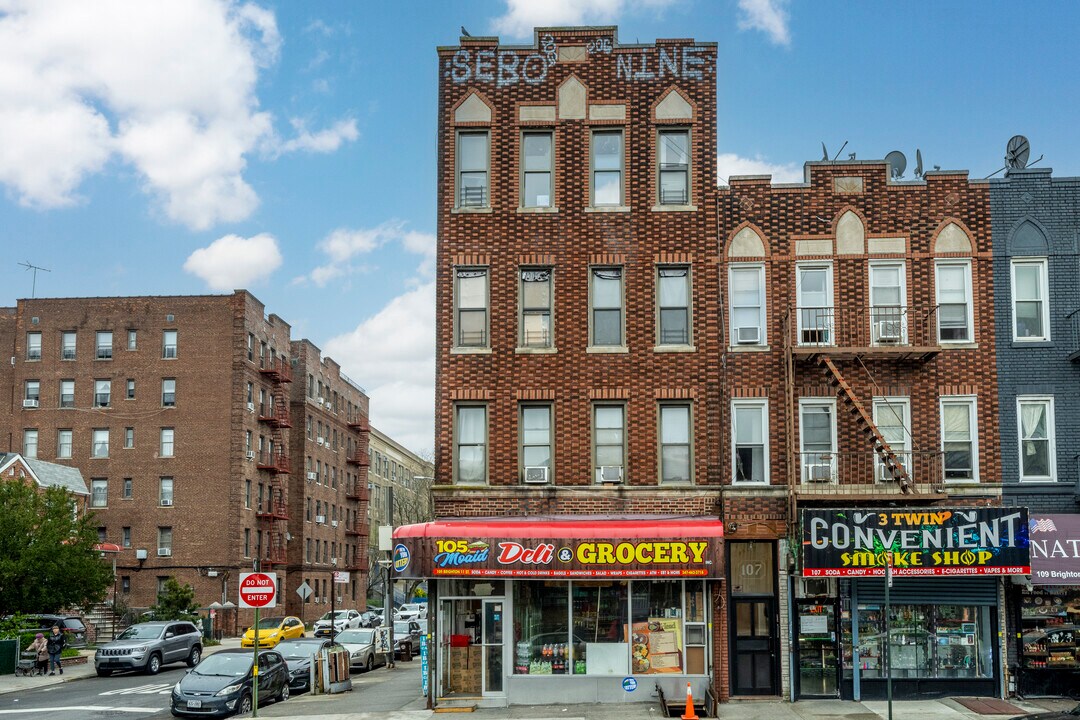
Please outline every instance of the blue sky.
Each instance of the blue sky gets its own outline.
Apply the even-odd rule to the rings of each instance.
[[[507,42],[531,42],[533,25],[617,24],[622,42],[686,36],[719,43],[719,175],[771,173],[778,182],[799,179],[803,161],[820,159],[822,141],[831,153],[878,159],[899,148],[913,165],[917,147],[927,168],[968,169],[975,178],[1001,168],[1006,140],[1021,132],[1057,175],[1080,175],[1076,125],[1080,102],[1073,35],[1080,24],[1080,3],[963,1],[907,3],[753,0],[506,0],[458,2],[222,2],[218,0],[0,0],[0,253],[7,265],[0,306],[31,295],[31,276],[15,263],[26,261],[52,270],[37,276],[38,297],[207,293],[245,287],[343,366],[371,394],[373,423],[416,451],[433,447],[436,46],[456,44],[462,24],[474,35],[497,34]]]

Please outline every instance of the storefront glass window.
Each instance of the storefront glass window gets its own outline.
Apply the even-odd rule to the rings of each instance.
[[[563,674],[571,672],[576,653],[570,643],[568,598],[569,586],[566,582],[520,582],[514,584],[514,598],[515,674],[530,674],[534,675]]]
[[[1080,589],[1051,587],[1024,593],[1021,597],[1023,675],[1022,679],[1023,689],[1028,694],[1056,694],[1055,687],[1062,687],[1066,684],[1076,682],[1076,673],[1080,668]]]
[[[649,674],[669,672],[683,673],[682,652],[682,581],[655,581],[647,583],[639,582],[633,584],[633,592],[631,617],[632,643],[632,672],[636,674]]]
[[[445,580],[446,584],[442,592],[444,597],[473,597],[504,596],[504,580],[481,580],[459,579]]]

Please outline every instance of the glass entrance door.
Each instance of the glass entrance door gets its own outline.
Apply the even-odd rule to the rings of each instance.
[[[733,601],[734,621],[734,695],[776,695],[776,658],[773,629],[775,622],[775,605],[772,598],[749,600],[738,599]]]
[[[482,624],[483,668],[482,673],[483,679],[482,694],[487,695],[503,695],[503,626],[505,602],[501,599],[485,599],[483,603]]]
[[[799,600],[797,606],[798,635],[797,644],[798,680],[798,697],[838,697],[839,667],[837,641],[836,608],[832,602],[821,604],[813,600]]]

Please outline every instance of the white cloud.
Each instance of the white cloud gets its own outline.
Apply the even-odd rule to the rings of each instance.
[[[345,120],[315,134],[300,128],[298,137],[283,143],[276,139],[271,115],[260,109],[256,92],[260,71],[277,61],[282,42],[273,12],[253,3],[236,0],[0,0],[0,138],[0,182],[25,206],[46,209],[76,203],[81,183],[116,159],[135,168],[146,193],[156,200],[168,218],[198,230],[248,217],[258,205],[258,196],[243,176],[250,152],[270,146],[276,154],[296,150],[329,152],[357,136],[355,121]]]
[[[787,10],[788,0],[738,0],[739,13],[738,24],[739,30],[759,30],[766,33],[773,44],[786,46],[790,45],[791,39],[789,25],[789,14]]]
[[[340,363],[346,373],[364,386],[370,398],[370,411],[373,425],[415,452],[434,447],[435,312],[435,282],[427,282],[396,297],[374,315],[364,320],[352,331],[330,339],[325,344],[325,353]]]
[[[282,258],[277,241],[272,235],[262,233],[249,238],[233,235],[226,235],[216,240],[207,247],[195,250],[184,263],[183,270],[202,279],[212,290],[223,291],[249,287],[254,283],[267,278],[282,264]]]
[[[805,179],[802,167],[796,163],[776,164],[770,163],[758,155],[753,158],[745,158],[733,153],[720,153],[717,160],[717,171],[720,182],[726,185],[728,177],[746,175],[771,175],[773,183],[782,183],[801,182]]]
[[[624,12],[645,8],[660,10],[672,4],[678,0],[641,0],[637,3],[626,0],[506,0],[507,8],[505,14],[493,20],[493,28],[496,33],[516,37],[531,37],[534,27],[572,25],[605,24],[615,23]]]
[[[293,280],[293,284],[311,283],[323,288],[329,281],[358,270],[350,263],[355,257],[368,254],[390,242],[399,242],[407,252],[422,256],[422,260],[416,271],[421,281],[434,277],[435,239],[433,235],[416,231],[406,231],[404,221],[391,220],[372,228],[356,229],[340,228],[333,231],[318,244],[319,249],[328,256],[328,262]]]

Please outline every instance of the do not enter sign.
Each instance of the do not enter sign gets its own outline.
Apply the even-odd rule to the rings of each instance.
[[[239,599],[241,608],[271,608],[276,606],[277,582],[276,573],[240,573]]]

